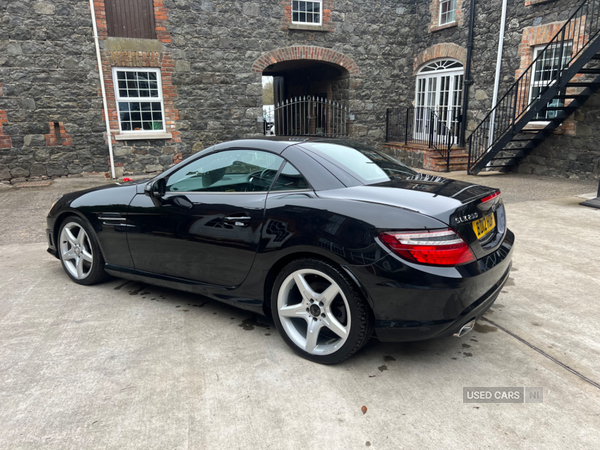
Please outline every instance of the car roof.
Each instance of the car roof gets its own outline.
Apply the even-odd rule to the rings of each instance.
[[[352,147],[352,141],[350,140],[335,138],[311,137],[300,136],[294,137],[273,136],[273,137],[250,138],[234,140],[218,144],[213,147],[214,151],[219,151],[232,148],[246,147],[255,148],[260,148],[274,153],[281,154],[287,147],[299,145],[305,143],[316,143],[321,142],[334,143],[347,146]]]
[[[315,153],[315,148],[309,150],[301,144],[314,143],[325,143],[341,145],[352,148],[358,143],[348,139],[313,137],[289,137],[275,136],[270,137],[238,139],[217,144],[202,151],[190,158],[190,162],[198,157],[216,152],[239,149],[250,149],[267,151],[284,157],[304,175],[315,190],[326,190],[360,185],[364,184],[342,168],[323,157],[319,152]],[[162,176],[168,176],[181,167],[176,165],[163,172]]]

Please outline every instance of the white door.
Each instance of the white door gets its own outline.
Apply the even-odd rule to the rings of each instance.
[[[454,143],[458,141],[460,110],[462,106],[462,95],[464,76],[464,72],[462,64],[454,60],[438,60],[428,64],[420,70],[417,79],[415,110],[414,139],[420,142],[428,143],[433,139],[435,143],[446,142],[448,138]]]

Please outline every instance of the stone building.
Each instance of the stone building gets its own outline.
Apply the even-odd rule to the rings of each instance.
[[[93,0],[93,14],[88,0],[0,0],[0,180],[19,180],[74,175],[84,172],[108,172],[114,164],[117,175],[157,172],[212,144],[231,139],[262,134],[262,77],[267,75],[276,78],[276,100],[319,96],[347,107],[349,137],[383,147],[414,166],[436,167],[436,152],[426,145],[386,144],[388,110],[414,108],[411,122],[416,127],[420,107],[454,108],[461,111],[445,119],[448,130],[465,122],[465,133],[455,130],[454,155],[464,156],[461,137],[469,137],[492,107],[503,0],[379,0],[262,0],[258,1],[176,0]],[[595,141],[600,113],[600,98],[595,93],[515,167],[528,173],[595,178],[600,174],[600,154]],[[508,0],[499,87],[500,98],[585,0]],[[97,29],[99,56],[95,47],[93,20]],[[471,22],[473,46],[469,56],[469,34]],[[462,111],[466,92],[469,96],[466,111]],[[470,77],[464,74],[470,59]],[[458,158],[454,168],[465,163]]]

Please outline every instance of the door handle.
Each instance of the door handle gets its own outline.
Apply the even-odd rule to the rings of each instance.
[[[242,227],[244,227],[248,225],[247,221],[251,220],[251,216],[232,216],[228,217],[225,217],[223,222],[230,223],[235,226]]]
[[[247,220],[251,220],[251,217],[249,216],[235,216],[233,217],[225,217],[225,220],[228,221],[236,221]]]

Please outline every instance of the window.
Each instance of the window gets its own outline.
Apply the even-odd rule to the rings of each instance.
[[[309,185],[306,179],[299,173],[295,167],[288,163],[286,164],[280,173],[272,188],[272,191],[278,191],[297,190],[308,189]]]
[[[422,140],[427,140],[432,132],[440,137],[446,136],[446,131],[450,130],[455,143],[459,133],[459,119],[461,114],[464,71],[462,64],[454,60],[446,59],[431,62],[422,68],[417,76],[415,111],[415,139]]]
[[[456,20],[456,0],[440,0],[440,13],[439,24],[440,26],[455,22]]]
[[[156,39],[155,21],[154,12],[154,4],[153,0],[105,0],[105,4],[106,22],[109,36],[116,37],[147,39]]]
[[[281,157],[267,152],[252,150],[231,150],[211,154],[196,160],[173,173],[168,179],[166,188],[167,192],[193,192],[197,191],[218,192],[265,192],[269,190],[279,169],[284,161]]]
[[[545,51],[546,45],[539,46],[534,49],[534,60],[536,60],[532,78],[529,102],[530,104],[543,93],[545,88],[555,82],[559,71],[568,67],[570,63],[572,52],[572,43],[564,43],[561,63],[560,52],[560,44],[552,45]],[[555,110],[541,112],[533,119],[543,121],[547,119],[551,119],[556,117],[559,112]],[[560,99],[554,99],[546,105],[549,107],[560,107],[564,106],[564,100]],[[563,90],[559,95],[566,95]]]
[[[304,143],[302,147],[318,154],[333,164],[339,167],[358,180],[367,185],[370,185],[389,181],[393,179],[406,179],[417,174],[411,169],[392,157],[363,144],[355,143],[342,145],[329,143],[317,143]]]
[[[292,1],[292,23],[303,23],[321,25],[322,19],[322,1]]]
[[[115,88],[115,93],[119,116],[119,126],[121,132],[165,132],[164,113],[160,69],[131,69],[113,68],[113,80]]]

